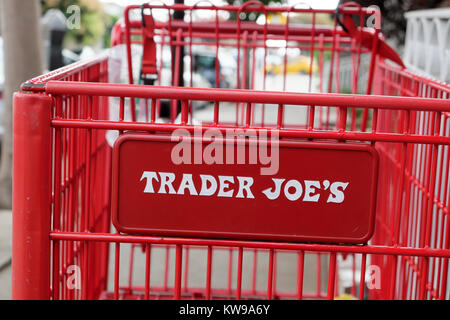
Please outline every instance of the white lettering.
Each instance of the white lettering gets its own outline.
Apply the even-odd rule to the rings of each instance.
[[[301,197],[303,190],[302,186],[299,181],[295,180],[290,180],[285,184],[284,191],[286,198],[291,201],[295,201],[299,199]],[[295,188],[295,192],[294,193],[290,193],[289,190],[291,188]]]
[[[158,193],[163,194],[167,193],[166,192],[166,185],[169,189],[169,194],[176,194],[176,192],[172,184],[173,183],[175,179],[175,175],[174,173],[170,173],[160,172],[159,174],[161,178],[161,184]]]
[[[202,183],[200,194],[202,196],[210,196],[214,194],[216,192],[217,188],[217,182],[215,178],[213,176],[209,175],[200,175],[200,176]],[[210,183],[210,187],[208,189],[207,185],[208,181]]]
[[[312,202],[318,202],[320,197],[320,194],[314,194],[316,191],[316,189],[320,189],[320,182],[318,181],[305,180],[304,182],[305,184],[305,194],[303,200],[303,201]]]
[[[146,185],[144,191],[144,193],[154,193],[154,191],[152,181],[154,178],[157,182],[159,181],[157,176],[155,172],[149,171],[144,171],[141,177],[140,181],[144,180],[142,179],[147,179],[146,181]]]
[[[231,176],[219,176],[219,188],[218,197],[232,197],[233,195],[234,190],[233,189],[226,191],[225,192],[225,188],[228,188],[229,186],[228,182],[234,183],[234,178]]]
[[[247,198],[251,198],[253,199],[254,197],[250,189],[254,182],[254,179],[250,177],[240,177],[238,176],[237,178],[239,182],[239,188],[236,198],[244,198],[243,192],[245,189],[247,196]]]
[[[327,203],[331,202],[334,203],[342,203],[344,200],[344,195],[343,190],[344,192],[349,183],[337,182],[335,182],[331,184],[330,189],[331,194],[329,196],[327,200]],[[342,187],[342,190],[338,189]]]
[[[197,195],[197,192],[195,188],[194,183],[192,179],[192,174],[183,174],[183,177],[179,187],[178,190],[177,194],[184,194],[185,189],[188,189],[190,193],[190,195]]]
[[[281,186],[285,179],[278,179],[272,178],[272,179],[275,184],[275,188],[274,186],[273,191],[271,191],[271,188],[266,189],[262,191],[266,196],[269,200],[273,200],[278,198],[280,194],[281,190]]]

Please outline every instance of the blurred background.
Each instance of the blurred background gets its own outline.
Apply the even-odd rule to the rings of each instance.
[[[0,209],[0,290],[0,298],[8,298],[10,289],[8,272],[10,261],[10,235],[11,224],[10,211],[12,203],[12,92],[19,91],[21,83],[35,76],[96,55],[109,48],[111,44],[111,32],[115,24],[122,20],[124,7],[131,4],[141,4],[149,1],[131,0],[0,0]],[[357,0],[363,6],[377,6],[382,12],[382,30],[390,45],[400,53],[408,67],[424,72],[443,81],[449,81],[450,73],[450,38],[450,0],[379,0],[375,1]],[[222,75],[227,87],[233,87],[232,82],[236,57],[223,55],[220,62]],[[208,77],[208,54],[201,54],[198,58],[198,68],[202,68],[202,78],[197,80],[201,86],[214,86],[214,76]],[[301,0],[314,9],[335,9],[338,5],[348,1],[340,0]],[[300,57],[289,62],[287,71],[296,74],[305,74],[309,72],[309,62]],[[275,76],[281,72],[281,61],[274,55],[268,56],[266,70],[268,74]],[[263,0],[264,4],[285,5],[294,5],[300,1],[294,0]],[[318,24],[335,24],[332,15],[324,14],[316,17]],[[426,59],[427,46],[441,50],[444,55],[436,51],[436,59]],[[239,4],[246,1],[220,0],[210,0],[214,5]],[[285,16],[267,16],[276,23],[285,24]],[[311,23],[307,16],[299,16],[292,18],[301,23]],[[176,3],[195,4],[198,0],[175,0]],[[443,60],[436,67],[432,61],[437,59]],[[167,4],[173,4],[173,0],[162,0]],[[340,72],[345,73],[345,68]]]

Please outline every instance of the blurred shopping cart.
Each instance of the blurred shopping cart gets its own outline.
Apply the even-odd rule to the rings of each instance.
[[[115,26],[111,51],[94,59],[73,64],[25,82],[14,98],[13,299],[174,299],[334,298],[344,293],[360,299],[449,299],[449,283],[450,120],[449,85],[408,72],[394,51],[387,46],[380,31],[380,12],[351,3],[333,10],[314,10],[305,6],[271,7],[252,1],[240,6],[218,7],[201,1],[196,5],[165,5],[158,2],[125,8],[124,22]],[[213,52],[216,88],[203,87],[195,79],[194,50]],[[305,55],[311,66],[301,73],[286,72],[291,55]],[[340,58],[352,59],[352,72],[344,86],[340,77]],[[282,57],[278,74],[267,74],[268,56]],[[224,54],[235,61],[235,69],[224,74],[219,57]],[[321,25],[315,22],[323,15],[334,15],[333,25]],[[222,89],[220,83],[232,74],[232,89]],[[169,118],[160,117],[165,101],[170,108]],[[278,24],[267,18],[276,14],[284,17]],[[198,111],[194,104],[207,101],[208,106]],[[373,26],[367,26],[367,17],[376,17]],[[309,25],[299,23],[299,17],[308,17]],[[174,19],[175,12],[184,12],[183,19]],[[370,61],[366,70],[360,61]]]

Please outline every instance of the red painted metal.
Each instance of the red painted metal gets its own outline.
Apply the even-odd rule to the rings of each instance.
[[[120,232],[135,234],[214,237],[234,239],[245,239],[330,242],[337,243],[365,243],[372,236],[373,228],[378,171],[378,156],[374,148],[365,144],[349,144],[287,141],[271,142],[252,142],[227,138],[208,141],[199,136],[191,138],[185,137],[123,134],[116,142],[113,150],[112,217],[115,226]],[[218,163],[197,165],[197,156],[192,153],[187,164],[173,162],[172,151],[175,145],[204,152],[208,146],[223,150],[223,159],[218,159]],[[259,143],[267,144],[269,148],[278,148],[279,156],[268,165],[254,164],[226,163],[229,155],[242,154],[247,157],[260,151]],[[174,178],[173,183],[162,184],[169,175]],[[283,220],[273,214],[274,210],[283,214]],[[272,168],[270,176],[263,172]]]
[[[13,150],[15,159],[13,170],[13,178],[15,182],[13,186],[13,227],[12,298],[17,299],[48,299],[50,295],[50,278],[51,246],[49,235],[51,228],[51,219],[49,212],[51,205],[51,128],[50,124],[52,99],[45,95],[36,95],[28,93],[15,93],[14,98],[14,131]]]
[[[153,38],[154,36],[154,18],[150,15],[144,15],[143,18],[145,22],[145,27],[141,28],[143,29],[142,39],[143,37],[143,51],[142,64],[141,75],[152,75],[156,76],[157,72],[156,65],[157,56],[156,58],[156,44]]]
[[[35,78],[23,84],[14,101],[13,298],[90,299],[176,299],[206,298],[333,299],[346,291],[358,299],[449,299],[450,220],[449,215],[450,189],[450,85],[423,77],[386,61],[384,56],[393,54],[384,44],[379,19],[373,28],[362,25],[374,11],[350,5],[339,8],[340,17],[358,16],[360,22],[349,35],[337,22],[332,26],[318,26],[317,14],[333,14],[332,10],[314,10],[304,7],[274,7],[251,3],[242,6],[166,5],[156,1],[148,5],[151,11],[166,14],[166,19],[155,21],[153,38],[157,52],[156,70],[158,74],[157,86],[134,85],[132,47],[144,45],[141,6],[130,6],[125,9],[124,24],[114,27],[114,46],[125,45],[128,84],[109,83],[109,54],[74,64]],[[133,176],[144,167],[113,166],[111,139],[118,135],[123,146],[133,146],[132,136],[170,136],[177,128],[191,134],[213,130],[223,134],[230,130],[252,130],[257,134],[269,132],[279,135],[280,143],[293,144],[291,158],[284,154],[289,148],[280,147],[280,159],[291,163],[280,171],[288,178],[297,170],[303,170],[301,158],[294,166],[303,146],[329,146],[319,151],[337,156],[339,151],[357,145],[376,151],[379,161],[373,236],[364,244],[320,243],[324,239],[291,238],[242,236],[234,237],[227,228],[227,239],[213,237],[211,227],[226,228],[224,222],[199,215],[197,221],[177,220],[181,233],[150,235],[122,229],[122,212],[113,208],[120,197],[133,197],[132,188],[123,194],[121,188],[132,187],[132,181],[113,182],[112,174],[125,169]],[[208,50],[215,56],[216,86],[221,84],[219,55],[227,49],[242,57],[233,78],[237,83],[230,88],[196,88],[192,76],[185,89],[176,86],[180,73],[193,76],[193,57],[196,47]],[[229,219],[245,212],[253,212],[251,219],[259,233],[265,220],[275,224],[273,216],[283,219],[283,212],[258,202],[255,209],[229,201],[215,210],[220,219]],[[158,140],[146,141],[140,152],[116,153],[129,164],[151,160],[168,172],[184,173],[186,166],[168,168],[167,154],[158,149]],[[318,72],[308,71],[299,81],[289,75],[287,51],[299,48],[310,60],[310,66],[318,64]],[[154,214],[182,212],[205,213],[203,208],[192,209],[196,200],[174,198],[169,202],[146,202]],[[243,15],[252,12],[267,15],[277,13],[286,18],[285,25],[272,22],[224,21],[223,16]],[[189,172],[203,170],[217,176],[226,169],[232,177],[245,168],[245,176],[256,177],[251,166],[212,167],[192,165]],[[347,158],[337,163],[362,181],[367,169],[362,162]],[[267,56],[280,52],[281,70],[277,78],[267,74]],[[173,110],[180,106],[182,115],[163,121],[159,119],[163,99],[170,102]],[[200,127],[193,123],[197,121],[194,103],[209,100],[208,114]],[[310,15],[310,26],[295,24],[294,15]],[[361,220],[370,221],[372,204],[361,208]],[[185,21],[173,20],[169,14],[175,10],[185,10]],[[295,81],[308,92],[287,92]],[[209,21],[195,21],[199,11],[210,15]],[[141,202],[135,201],[136,212],[131,213],[132,220],[147,211],[136,208]],[[185,46],[185,70],[176,66],[183,57],[181,46]],[[170,87],[162,86],[167,64]],[[292,278],[291,287],[282,282],[287,271]],[[292,116],[290,112],[295,109],[306,111],[302,117]],[[116,225],[119,231],[109,228],[117,212]],[[204,282],[196,282],[193,272],[204,277]],[[176,59],[163,54],[169,46]],[[279,83],[283,91],[276,91],[271,80]],[[203,230],[208,236],[199,237],[195,230]],[[365,186],[360,189],[368,199],[370,195]],[[352,201],[352,210],[364,201]],[[341,228],[345,223],[336,220],[335,226]],[[314,214],[325,214],[327,209],[322,208]],[[130,251],[129,264],[122,262]],[[319,174],[315,164],[310,174]],[[143,219],[144,223],[151,229],[150,221]],[[255,218],[256,209],[263,219]]]

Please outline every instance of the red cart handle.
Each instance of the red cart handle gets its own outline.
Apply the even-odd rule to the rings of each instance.
[[[143,4],[141,8],[142,22],[142,33],[143,49],[142,62],[141,77],[145,84],[152,84],[157,77],[156,57],[156,44],[154,40],[154,33],[155,23],[152,15],[145,15],[144,12],[145,7]]]
[[[339,15],[339,9],[346,6],[356,6],[360,7],[359,5],[353,2],[348,3],[340,6],[341,7],[336,8],[335,17],[338,23],[347,34],[351,37],[357,40],[364,47],[372,50],[374,44],[373,37],[378,37],[378,47],[376,51],[383,57],[392,61],[404,68],[406,68],[402,60],[395,50],[390,47],[379,34],[378,32],[373,33],[363,29],[357,27],[351,15],[343,14],[343,20],[340,20]]]

